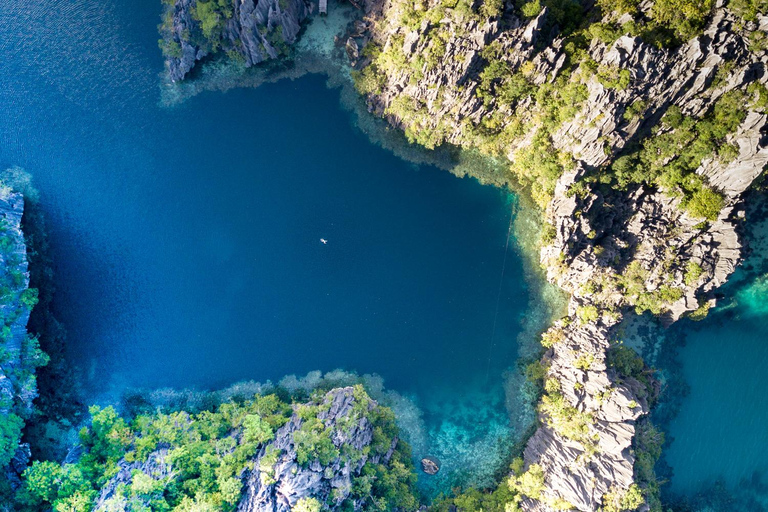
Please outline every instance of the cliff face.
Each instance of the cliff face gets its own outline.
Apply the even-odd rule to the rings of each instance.
[[[0,378],[0,414],[10,414],[18,401],[22,408],[29,408],[35,396],[34,389],[25,389],[25,384],[13,378],[14,369],[21,366],[22,346],[27,336],[26,326],[29,319],[30,309],[22,303],[22,295],[29,285],[29,277],[26,253],[26,247],[20,225],[24,207],[24,199],[21,194],[5,190],[0,192],[0,229],[2,233],[2,247],[0,253],[0,267],[2,271],[2,282],[4,297],[0,310],[4,323],[2,339],[3,347],[9,354],[3,363]]]
[[[7,478],[11,488],[19,484],[18,475],[24,470],[29,454],[29,445],[19,443],[24,422],[32,413],[32,402],[37,396],[37,390],[34,369],[47,361],[44,355],[40,352],[36,341],[29,336],[26,329],[31,309],[37,301],[37,291],[28,289],[29,277],[25,240],[21,228],[21,220],[24,209],[24,196],[0,183],[0,293],[2,297],[0,304],[0,313],[3,322],[0,337],[0,472],[0,479]]]
[[[341,388],[329,392],[323,400],[324,410],[318,416],[325,428],[333,430],[332,441],[341,453],[361,453],[358,460],[342,455],[324,465],[317,460],[305,467],[298,463],[295,433],[301,429],[302,420],[296,415],[292,416],[289,422],[277,432],[275,441],[262,449],[255,459],[258,469],[248,474],[244,496],[238,507],[238,511],[247,512],[266,511],[289,512],[301,498],[313,497],[322,502],[331,502],[330,510],[334,510],[349,496],[354,478],[359,476],[366,463],[379,464],[388,464],[398,441],[395,437],[386,452],[368,454],[373,438],[373,426],[367,418],[356,413],[355,408],[363,407],[367,412],[378,405],[370,398],[364,403],[356,403],[352,388]],[[268,453],[275,450],[281,453],[276,461],[262,469],[262,463]]]
[[[217,26],[204,32],[196,0],[174,0],[166,6],[161,34],[164,38],[163,48],[165,53],[167,70],[172,81],[182,80],[199,61],[212,54],[224,53],[231,59],[237,59],[248,67],[277,57],[286,51],[286,46],[294,43],[304,20],[311,14],[316,6],[307,0],[247,0],[233,2],[213,14]]]

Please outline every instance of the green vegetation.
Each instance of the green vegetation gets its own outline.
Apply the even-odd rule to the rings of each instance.
[[[15,414],[9,413],[10,414],[0,416],[0,467],[5,467],[11,460],[18,446],[21,436],[21,430],[24,424],[23,420]]]
[[[655,0],[651,12],[652,19],[658,24],[668,30],[672,31],[679,41],[686,41],[698,35],[704,27],[706,20],[710,14],[715,3],[714,0]]]
[[[661,454],[665,438],[664,434],[654,427],[646,418],[638,423],[633,444],[635,455],[635,462],[634,469],[636,482],[642,488],[645,500],[652,512],[660,512],[662,508],[660,498],[660,483],[655,474],[655,465]]]
[[[613,281],[609,284],[621,292],[628,305],[634,306],[636,313],[641,314],[647,310],[656,315],[661,314],[669,309],[670,305],[680,299],[683,295],[682,289],[668,285],[661,285],[653,290],[648,290],[647,285],[650,272],[644,268],[639,261],[633,261],[621,274],[614,276]]]
[[[636,484],[632,484],[628,489],[613,488],[603,496],[603,507],[601,510],[604,512],[618,512],[635,510],[645,503],[641,490]]]
[[[322,505],[317,499],[313,498],[301,498],[292,509],[292,512],[320,512],[322,509]]]
[[[14,335],[14,328],[23,330],[26,326],[25,314],[30,312],[38,304],[38,289],[28,288],[26,276],[22,271],[22,255],[26,248],[22,235],[19,230],[11,228],[5,220],[0,220],[0,254],[5,264],[0,272],[0,299],[4,308],[0,325],[0,378],[11,384],[0,390],[0,474],[12,460],[19,446],[25,421],[32,417],[31,397],[35,396],[36,390],[35,369],[48,363],[48,357],[40,349],[38,337],[27,335]],[[0,476],[0,502],[6,501],[10,492],[5,478]],[[0,183],[0,194],[5,196],[13,191],[8,187]]]
[[[662,187],[669,195],[683,197],[682,205],[693,216],[714,221],[722,208],[724,200],[721,194],[707,185],[704,178],[695,172],[704,159],[717,155],[719,149],[725,147],[727,136],[735,131],[746,116],[745,104],[747,100],[740,91],[731,91],[720,98],[706,115],[699,119],[683,115],[679,107],[671,106],[662,119],[661,126],[637,148],[616,159],[610,167],[608,174],[600,176],[599,181],[612,183],[620,189],[639,183],[648,183]]]
[[[291,406],[274,394],[256,395],[251,399],[226,402],[196,413],[182,411],[141,413],[130,419],[121,418],[113,408],[92,407],[90,423],[79,432],[84,453],[76,463],[63,465],[37,461],[25,471],[17,500],[21,510],[91,510],[99,491],[128,464],[152,462],[144,466],[153,468],[150,474],[134,469],[128,484],[120,483],[111,501],[114,506],[127,506],[132,510],[234,510],[241,497],[244,471],[254,469],[254,456],[264,447],[266,454],[258,463],[266,484],[274,474],[270,473],[281,452],[270,448],[276,431],[287,422],[295,410],[301,426],[293,435],[299,464],[305,465],[316,460],[325,466],[338,457],[356,463],[364,454],[347,443],[334,444],[330,436],[332,430],[317,416],[331,407],[319,393],[309,404]],[[388,465],[366,462],[360,477],[353,479],[352,496],[364,504],[364,510],[383,511],[398,507],[409,510],[415,509],[418,503],[414,495],[415,478],[407,445],[400,442]],[[346,431],[365,417],[374,426],[373,443],[364,452],[371,455],[387,453],[397,432],[393,414],[388,408],[378,407],[368,410],[369,398],[361,386],[355,386],[353,412],[339,420],[334,428]],[[325,505],[313,498],[300,501],[297,510],[318,511]]]
[[[542,398],[539,408],[540,412],[545,415],[547,425],[563,437],[580,443],[584,448],[585,453],[588,457],[596,453],[597,443],[590,430],[590,426],[594,423],[594,417],[589,413],[583,412],[572,406],[562,394],[559,383],[555,378],[547,380],[545,387],[546,393]]]
[[[556,344],[560,342],[564,341],[565,337],[564,332],[562,328],[558,326],[551,328],[542,334],[541,340],[541,344],[546,348],[551,348]]]
[[[690,286],[695,284],[703,274],[704,272],[703,268],[697,263],[693,261],[688,261],[686,265],[686,270],[684,279],[686,284]]]
[[[764,0],[730,0],[728,3],[728,7],[738,16],[742,17],[745,21],[755,21],[758,13],[763,14],[768,14],[768,1]]]
[[[215,51],[219,49],[221,45],[221,38],[227,20],[231,18],[233,13],[232,4],[232,0],[198,0],[191,11],[193,19],[198,22],[203,36],[205,40],[199,42],[204,44],[211,51]]]
[[[588,305],[579,306],[576,312],[576,315],[579,319],[582,324],[591,323],[596,322],[599,318],[599,311],[595,305],[590,304]]]

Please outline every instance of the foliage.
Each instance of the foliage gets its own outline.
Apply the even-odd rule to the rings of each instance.
[[[192,17],[200,24],[200,28],[208,46],[213,52],[220,47],[222,34],[227,20],[233,15],[231,0],[198,0],[191,11]]]
[[[259,446],[273,437],[273,430],[286,422],[291,409],[272,395],[255,397],[241,404],[232,402],[221,404],[216,411],[203,411],[197,414],[189,414],[184,412],[141,414],[128,421],[118,415],[114,408],[91,407],[91,423],[80,431],[80,438],[84,453],[77,464],[53,467],[49,462],[37,463],[24,472],[24,484],[19,494],[19,502],[29,508],[47,504],[58,510],[74,502],[82,503],[87,510],[100,487],[116,474],[120,460],[144,462],[162,446],[168,446],[167,462],[174,466],[174,475],[168,479],[155,479],[140,472],[134,473],[131,485],[121,487],[117,498],[151,504],[153,509],[164,510],[198,501],[207,503],[219,510],[227,510],[238,502],[242,485],[238,477]],[[77,485],[71,485],[72,475],[78,476]],[[41,478],[49,483],[40,486]]]
[[[549,16],[554,23],[561,28],[562,33],[568,34],[575,30],[579,25],[584,16],[584,9],[580,3],[576,0],[517,0],[517,5],[524,18],[530,19],[538,16],[543,8],[547,7],[549,11]]]
[[[763,14],[768,14],[768,0],[730,0],[728,3],[728,7],[738,16],[742,17],[745,21],[755,21],[758,13]]]
[[[628,14],[633,15],[637,14],[639,2],[639,0],[598,0],[598,3],[603,13],[609,13],[613,12],[619,14]]]
[[[450,512],[455,510],[459,512],[473,512],[477,511],[490,512],[520,512],[517,503],[518,494],[505,482],[489,492],[484,492],[475,488],[470,488],[459,491],[457,489],[450,497],[439,497],[432,505],[429,510],[433,512]]]
[[[618,512],[636,510],[645,502],[643,497],[642,492],[637,484],[632,484],[628,489],[613,488],[603,496],[603,506],[601,510],[604,512]]]
[[[591,323],[596,322],[599,318],[599,313],[597,307],[594,305],[590,304],[588,305],[579,306],[576,312],[576,314],[582,324]]]
[[[303,498],[299,499],[295,506],[290,510],[293,512],[320,512],[322,509],[322,505],[317,499],[309,497],[311,498]]]
[[[683,197],[682,205],[694,216],[711,220],[716,218],[724,203],[722,195],[707,185],[702,177],[695,172],[705,158],[712,157],[718,149],[726,146],[726,137],[737,129],[746,116],[744,94],[738,91],[732,91],[723,95],[706,115],[699,119],[684,115],[677,106],[670,107],[662,119],[661,127],[650,137],[645,140],[640,148],[617,158],[611,166],[609,175],[619,189],[623,189],[634,183],[646,182],[663,187],[669,194]]]
[[[692,194],[687,204],[687,208],[688,212],[695,217],[700,218],[704,218],[708,220],[715,220],[718,216],[724,205],[724,199],[723,195],[711,188],[703,186]]]
[[[697,263],[693,261],[688,261],[686,265],[686,270],[684,279],[686,284],[690,286],[695,284],[703,274],[704,272],[703,268]]]
[[[302,426],[292,434],[299,462],[304,465],[316,459],[326,466],[343,453],[341,464],[359,461],[363,454],[348,444],[335,445],[330,437],[332,432],[317,415],[331,405],[322,401],[322,394],[309,404],[292,407],[273,394],[227,402],[193,414],[183,411],[138,413],[131,419],[122,418],[113,408],[92,407],[90,423],[79,432],[84,454],[77,463],[61,465],[51,462],[36,462],[23,473],[23,484],[16,497],[22,510],[91,510],[99,491],[120,469],[120,464],[153,460],[152,467],[169,467],[172,471],[147,474],[138,469],[133,471],[129,483],[118,485],[110,504],[118,508],[130,503],[130,510],[228,511],[235,508],[240,499],[245,471],[254,468],[254,457],[263,448],[264,454],[259,461],[261,476],[266,486],[274,482],[274,466],[281,454],[271,443],[277,430],[296,412]],[[383,511],[398,508],[411,511],[419,506],[415,496],[415,477],[407,444],[398,441],[389,464],[366,464],[360,477],[353,478],[353,493],[364,505],[363,510]],[[333,429],[349,430],[365,417],[373,427],[373,440],[365,451],[378,460],[391,449],[398,432],[393,413],[385,407],[369,408],[370,400],[361,386],[355,386],[353,407],[349,415],[337,419]],[[298,502],[294,509],[306,512],[320,510],[322,504],[313,498]]]
[[[593,454],[597,449],[595,440],[590,432],[590,427],[595,421],[591,414],[580,411],[569,403],[562,393],[556,380],[550,378],[545,386],[547,392],[542,398],[539,409],[545,416],[547,424],[563,437],[581,443],[588,455]]]
[[[564,332],[562,328],[558,327],[553,327],[548,330],[542,334],[541,340],[541,344],[546,348],[551,348],[556,344],[564,340],[565,338]]]
[[[543,468],[537,464],[532,464],[526,471],[519,475],[511,477],[509,483],[510,487],[522,494],[530,498],[536,499],[540,499],[542,494],[545,489],[545,481]]]
[[[611,348],[607,354],[607,365],[617,371],[619,375],[626,378],[631,377],[640,380],[645,368],[644,360],[632,349],[623,345],[618,345]]]
[[[700,33],[714,5],[714,0],[656,0],[651,10],[651,15],[654,21],[661,26],[673,32],[680,41],[687,41]]]
[[[23,425],[23,420],[15,414],[10,413],[8,414],[0,414],[0,468],[5,467],[11,460],[15,453],[21,438],[21,432]]]

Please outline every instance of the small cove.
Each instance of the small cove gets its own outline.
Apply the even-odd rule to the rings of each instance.
[[[674,356],[661,362],[661,369],[674,379],[667,382],[668,389],[659,411],[664,419],[661,424],[667,432],[667,446],[663,459],[671,470],[666,492],[671,500],[684,502],[692,510],[765,510],[768,505],[768,440],[766,430],[768,403],[765,392],[768,382],[765,366],[768,362],[768,334],[765,323],[768,288],[765,280],[768,225],[765,214],[765,200],[753,194],[747,218],[750,222],[744,234],[750,251],[744,263],[720,291],[722,298],[719,305],[701,322],[681,321],[663,336],[671,346]]]
[[[504,254],[514,199],[501,191],[426,165],[416,166],[371,143],[339,105],[339,94],[316,75],[225,93],[202,93],[172,108],[160,107],[160,57],[156,45],[159,1],[143,0],[129,4],[91,0],[66,0],[55,13],[42,1],[0,6],[0,40],[8,57],[0,63],[0,166],[20,165],[32,174],[47,221],[57,284],[56,314],[68,329],[68,359],[82,371],[89,400],[107,401],[128,387],[222,387],[241,380],[276,380],[286,375],[338,368],[383,376],[386,386],[413,399],[422,411],[427,440],[423,449],[443,459],[446,468],[441,477],[425,483],[431,493],[457,483],[486,483],[515,434],[509,418],[526,401],[517,392],[505,397],[503,373],[516,364],[523,325],[546,308],[533,307],[520,256],[513,247]]]

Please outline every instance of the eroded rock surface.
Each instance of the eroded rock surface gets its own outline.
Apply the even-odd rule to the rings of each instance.
[[[233,2],[229,17],[224,20],[223,30],[212,38],[204,36],[200,22],[194,15],[198,0],[176,0],[167,10],[162,31],[166,47],[166,64],[170,79],[175,82],[184,79],[197,63],[213,53],[225,53],[230,59],[239,59],[248,67],[277,57],[284,52],[281,47],[295,42],[303,21],[315,10],[316,5],[308,0],[245,0]]]

